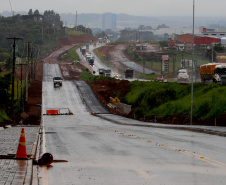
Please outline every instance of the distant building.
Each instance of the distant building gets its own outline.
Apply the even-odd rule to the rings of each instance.
[[[194,44],[205,45],[218,44],[220,42],[218,38],[213,37],[199,36],[194,36]],[[186,44],[192,43],[192,36],[193,38],[192,34],[185,34],[183,35],[178,35],[177,38],[177,43]]]
[[[226,37],[226,28],[210,28],[212,29],[202,27],[202,28],[199,29],[199,33],[200,32],[202,36],[212,37],[223,38],[221,37]]]
[[[110,29],[115,30],[116,30],[116,14],[108,13],[104,13],[102,16],[102,30]]]

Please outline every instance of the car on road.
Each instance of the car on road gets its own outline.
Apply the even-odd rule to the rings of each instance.
[[[63,78],[61,77],[53,77],[54,88],[57,87],[63,86],[62,85]]]
[[[164,81],[164,77],[161,75],[157,77],[157,81],[161,81],[162,83]]]
[[[119,77],[119,76],[116,72],[113,76],[113,78],[114,78],[118,79]]]

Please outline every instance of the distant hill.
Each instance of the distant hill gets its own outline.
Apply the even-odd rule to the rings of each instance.
[[[193,20],[192,16],[184,16],[160,17],[140,16],[136,16],[125,14],[116,14],[117,16],[117,27],[118,29],[122,29],[126,27],[136,28],[140,25],[151,26],[156,29],[160,24],[165,24],[170,27],[177,28],[181,28],[183,27],[188,28],[192,28]],[[195,17],[195,27],[198,28],[202,26],[209,27],[209,28],[213,26],[216,27],[226,27],[226,17]],[[93,28],[102,28],[102,14],[97,14],[92,13],[88,14],[78,14],[78,24],[82,24]],[[61,13],[63,14],[60,14],[62,21],[67,22],[67,24],[71,24],[75,25],[75,14]]]
[[[192,20],[193,20],[192,16],[165,16],[160,17],[142,16],[136,16],[125,14],[116,14],[117,16],[117,28],[120,29],[124,29],[125,27],[136,28],[140,25],[151,26],[155,29],[158,25],[163,24],[173,28],[192,28]],[[78,25],[83,25],[87,27],[94,28],[102,28],[102,14],[92,13],[87,14],[83,13],[82,14],[78,14]],[[208,28],[215,27],[226,27],[226,16],[224,17],[195,17],[195,27],[198,28],[201,26],[208,27]],[[76,14],[74,13],[60,13],[61,19],[68,27],[72,27],[75,26]],[[11,12],[5,11],[0,15],[5,16],[12,16]],[[14,14],[27,14],[27,12],[14,12]]]

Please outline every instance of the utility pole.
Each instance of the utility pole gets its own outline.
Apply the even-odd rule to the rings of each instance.
[[[25,101],[27,101],[28,95],[28,84],[30,84],[30,67],[29,63],[30,57],[30,46],[31,42],[27,42],[27,58],[26,65],[27,65],[26,69],[26,73],[25,86]]]
[[[30,65],[31,63],[30,68],[30,77],[32,80],[33,76],[33,47],[31,44],[31,46],[30,55],[31,53],[30,58]]]
[[[15,120],[13,119],[15,119],[14,108],[14,87],[15,81],[14,83],[15,75],[15,64],[16,58],[15,54],[16,40],[22,39],[23,38],[18,38],[15,37],[11,38],[6,38],[9,40],[13,40],[13,59],[12,74],[12,84],[11,99],[11,117],[13,121],[13,124]]]
[[[77,28],[77,10],[76,12],[76,22],[75,27],[76,25],[76,31],[78,31]]]
[[[22,72],[23,68],[22,67],[24,65],[28,65],[26,64],[21,64],[23,63],[19,64],[21,66],[21,88],[20,86],[21,90],[21,97],[20,95],[21,101],[20,99],[21,103],[20,106],[21,104],[22,113],[24,109],[23,96],[23,81]]]
[[[27,42],[27,57],[28,71],[28,82],[30,85],[31,76],[31,72],[30,59],[30,55],[31,51],[30,50],[30,46],[31,42]]]
[[[193,117],[193,72],[194,68],[193,70],[194,66],[193,67],[194,63],[194,18],[195,4],[195,0],[193,0],[193,27],[192,42],[192,76],[191,81],[192,79],[191,84],[191,108],[190,121],[190,125],[192,125],[193,119],[192,121]]]
[[[36,68],[38,64],[39,56],[40,50],[38,45],[38,47],[36,57],[36,61],[34,67],[34,78],[33,76],[34,80],[36,76]]]

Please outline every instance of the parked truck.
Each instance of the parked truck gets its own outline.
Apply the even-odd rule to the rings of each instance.
[[[57,87],[63,86],[62,85],[62,81],[63,81],[62,77],[54,77],[53,80],[54,88]]]
[[[129,78],[132,79],[133,77],[133,69],[131,69],[127,68],[125,71],[125,78]]]
[[[201,82],[205,83],[206,80],[211,80],[215,83],[217,82],[222,84],[226,84],[226,63],[209,63],[200,66],[200,74]]]
[[[90,53],[87,53],[85,56],[86,60],[89,61],[92,57]]]
[[[180,69],[178,72],[177,79],[177,81],[178,83],[183,82],[181,83],[185,82],[189,82],[189,78],[188,71],[187,69]]]
[[[106,69],[104,72],[104,76],[106,76],[110,77],[111,75],[111,70],[110,69]]]
[[[99,72],[99,76],[104,76],[105,70],[106,69],[101,68],[97,71]]]
[[[86,53],[86,48],[83,47],[81,50],[83,57]]]

